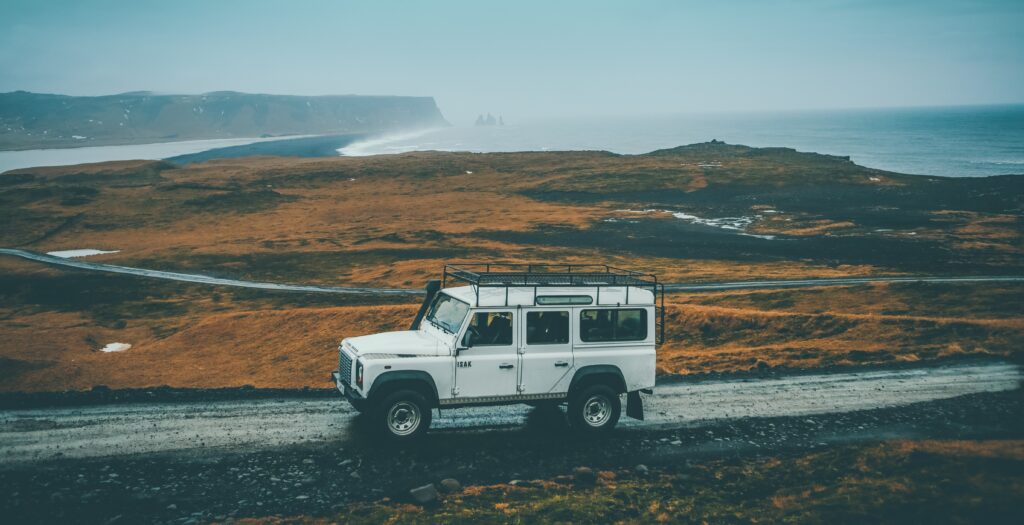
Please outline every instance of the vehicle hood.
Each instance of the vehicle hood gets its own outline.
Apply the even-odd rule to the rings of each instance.
[[[423,331],[396,331],[349,338],[344,341],[360,356],[373,354],[422,355],[432,356],[437,355],[448,355],[449,349],[436,337]]]

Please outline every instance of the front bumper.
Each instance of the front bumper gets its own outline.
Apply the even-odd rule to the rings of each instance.
[[[347,384],[347,382],[342,379],[341,374],[337,371],[332,371],[331,376],[335,383],[338,390],[347,398],[354,401],[360,401],[364,399],[362,395]]]

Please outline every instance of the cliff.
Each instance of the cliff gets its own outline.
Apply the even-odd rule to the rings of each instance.
[[[84,97],[34,93],[19,91],[0,94],[0,150],[72,147],[202,139],[270,136],[304,134],[361,133],[448,125],[431,97],[365,96],[349,95],[327,96],[294,96],[217,92],[198,95],[159,95],[148,92],[137,92],[106,96]]]

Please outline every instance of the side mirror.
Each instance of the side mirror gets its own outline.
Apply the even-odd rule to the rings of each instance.
[[[462,343],[462,347],[464,347],[459,349],[462,350],[470,348],[474,345],[475,341],[478,337],[478,333],[470,327],[466,332],[463,338]]]

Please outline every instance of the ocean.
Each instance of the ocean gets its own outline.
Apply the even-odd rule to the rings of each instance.
[[[715,139],[730,143],[761,147],[787,147],[802,151],[848,156],[855,162],[864,166],[903,173],[943,176],[983,176],[1024,173],[1024,105],[840,110],[819,111],[700,113],[645,117],[536,119],[520,121],[505,114],[506,126],[457,126],[373,136],[339,135],[304,139],[242,139],[66,149],[0,152],[0,172],[16,168],[131,159],[168,159],[182,163],[255,154],[295,156],[370,155],[429,150],[485,152],[581,150],[605,150],[622,154],[635,154]]]
[[[999,106],[739,113],[709,113],[637,118],[600,118],[546,119],[518,122],[505,115],[506,126],[455,127],[378,137],[352,143],[339,150],[344,155],[366,155],[428,150],[486,152],[541,150],[604,150],[624,154],[636,154],[715,139],[729,143],[761,147],[787,147],[802,151],[848,156],[855,162],[865,166],[902,173],[947,176],[982,176],[1024,173],[1024,105]]]

